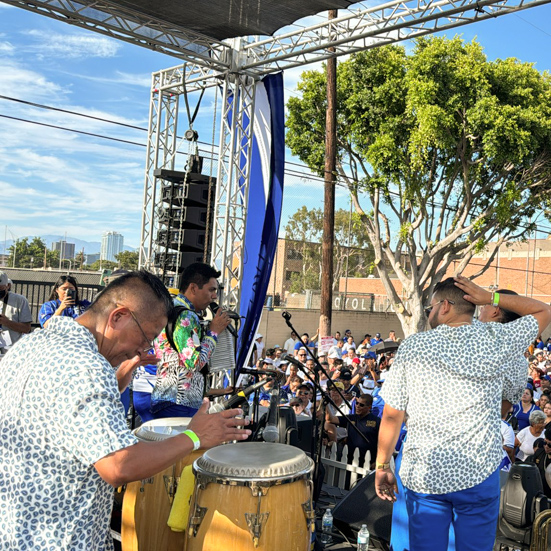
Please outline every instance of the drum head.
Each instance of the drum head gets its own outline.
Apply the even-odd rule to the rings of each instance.
[[[255,479],[271,480],[278,479],[285,479],[304,473],[309,473],[313,468],[313,461],[299,448],[283,444],[255,442],[228,444],[210,449],[194,463],[194,472],[222,478],[250,480]]]
[[[173,418],[168,418],[151,420],[143,424],[132,432],[139,439],[143,441],[161,441],[180,434],[186,430],[192,418],[184,417],[177,417]]]

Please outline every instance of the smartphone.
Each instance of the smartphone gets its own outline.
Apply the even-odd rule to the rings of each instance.
[[[68,298],[74,301],[76,300],[76,290],[71,288],[70,287],[67,291],[67,298]]]

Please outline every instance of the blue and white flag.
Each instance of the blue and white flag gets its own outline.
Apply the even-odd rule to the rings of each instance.
[[[239,331],[237,361],[238,369],[245,364],[261,317],[276,250],[282,209],[285,147],[284,142],[284,119],[283,74],[267,75],[257,86],[255,99],[254,128],[250,174],[247,215],[243,253],[243,261],[242,286],[239,313],[244,319]],[[245,163],[247,150],[240,156]]]

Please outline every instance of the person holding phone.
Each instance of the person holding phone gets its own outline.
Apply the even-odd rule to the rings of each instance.
[[[73,276],[67,275],[59,276],[59,278],[55,284],[48,301],[43,304],[39,313],[39,322],[42,327],[46,327],[51,317],[56,316],[64,316],[76,318],[84,312],[91,303],[87,300],[81,300],[79,296],[78,285],[76,280]]]

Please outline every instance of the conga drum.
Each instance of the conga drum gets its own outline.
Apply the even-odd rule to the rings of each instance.
[[[155,476],[144,480],[133,482],[127,485],[123,500],[122,514],[121,541],[123,551],[183,551],[185,538],[184,532],[175,532],[170,529],[167,524],[180,475],[185,466],[190,465],[201,455],[203,451],[195,451]],[[165,418],[146,422],[133,432],[142,441],[158,441],[167,439],[183,432],[191,420],[190,418]]]
[[[190,510],[185,549],[189,551],[254,551],[308,551],[310,544],[311,528],[314,517],[312,501],[312,480],[313,462],[302,450],[288,445],[272,443],[252,442],[248,443],[229,444],[211,449],[193,463],[193,471],[196,477]]]

